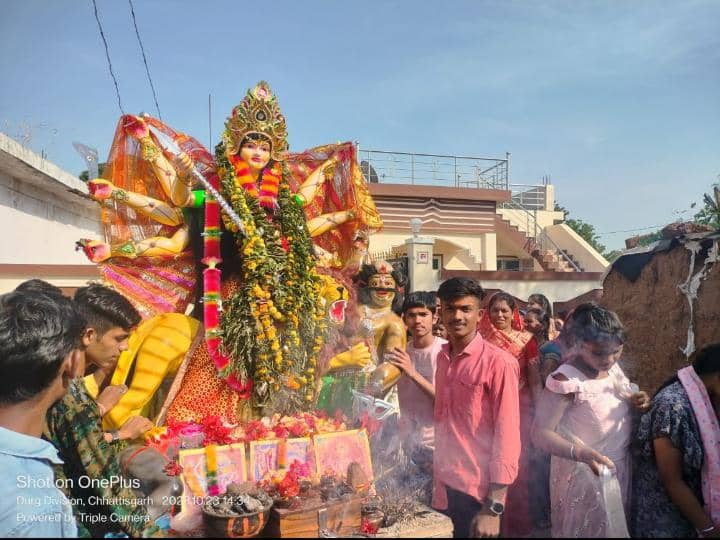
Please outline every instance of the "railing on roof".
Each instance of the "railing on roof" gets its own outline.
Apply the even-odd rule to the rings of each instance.
[[[512,194],[512,201],[515,205],[519,205],[529,210],[546,210],[546,184],[540,185],[514,184],[510,184],[509,188]],[[503,208],[514,207],[506,203],[500,202],[497,206]]]
[[[369,183],[403,184],[509,190],[509,152],[504,159],[445,155],[419,154],[362,149],[358,148],[358,153],[361,169]]]

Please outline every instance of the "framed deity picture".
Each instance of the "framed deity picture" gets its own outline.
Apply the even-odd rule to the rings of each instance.
[[[178,463],[182,468],[181,476],[184,489],[181,504],[181,512],[199,512],[204,498],[208,496],[207,475],[207,456],[205,448],[180,450],[178,459]],[[239,483],[247,481],[245,445],[241,443],[216,447],[217,481],[220,493],[224,493],[228,485],[234,482]]]
[[[251,441],[249,444],[249,461],[250,465],[249,480],[254,481],[260,481],[267,472],[274,471],[279,468],[279,440],[262,440],[260,441]]]
[[[418,251],[416,255],[416,260],[418,264],[428,264],[429,260],[429,253],[426,251]]]
[[[310,438],[296,438],[294,439],[288,439],[284,445],[285,456],[280,456],[280,460],[288,469],[294,461],[298,461],[302,465],[307,464],[310,470],[310,475],[314,474],[315,468],[315,460],[312,441]],[[281,446],[281,453],[284,447]]]
[[[361,467],[369,479],[373,480],[373,470],[369,443],[366,429],[345,431],[321,434],[314,436],[315,455],[318,474],[324,474],[328,471],[332,471],[336,475],[345,476],[350,463],[357,462]]]

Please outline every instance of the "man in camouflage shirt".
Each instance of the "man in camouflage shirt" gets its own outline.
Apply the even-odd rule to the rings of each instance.
[[[76,517],[79,535],[83,537],[102,537],[109,532],[123,532],[132,537],[141,537],[150,533],[155,527],[145,507],[147,501],[137,490],[140,486],[140,480],[122,477],[120,469],[119,453],[125,445],[124,441],[136,438],[152,425],[147,419],[135,417],[116,432],[107,433],[102,430],[102,415],[116,403],[120,396],[115,386],[114,399],[108,400],[101,395],[95,400],[90,394],[84,380],[78,377],[72,383],[67,394],[48,411],[45,437],[57,447],[64,464],[57,472],[58,484],[69,497]],[[77,290],[74,298],[75,304],[88,323],[82,339],[87,364],[95,368],[93,382],[99,391],[107,387],[121,352],[127,349],[127,342],[130,332],[140,322],[140,316],[128,300],[118,293],[104,286],[94,284]]]
[[[118,459],[120,442],[106,442],[99,406],[88,394],[81,379],[75,379],[71,385],[68,394],[48,412],[46,437],[59,449],[64,465],[55,469],[59,485],[70,499],[75,513],[80,537],[103,537],[106,533],[121,531],[132,537],[142,537],[146,529],[154,526],[147,513],[142,496],[131,488],[138,481],[122,477]]]

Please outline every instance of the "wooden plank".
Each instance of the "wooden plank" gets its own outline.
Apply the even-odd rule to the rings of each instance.
[[[263,532],[263,536],[281,538],[296,538],[319,537],[319,524],[321,512],[325,512],[326,528],[342,537],[357,532],[361,524],[361,498],[355,495],[346,500],[323,502],[318,495],[304,500],[301,507],[293,509],[272,508],[268,525]]]

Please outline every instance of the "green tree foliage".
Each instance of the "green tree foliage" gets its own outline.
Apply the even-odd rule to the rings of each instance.
[[[88,170],[84,170],[78,175],[79,179],[83,181],[84,182],[88,182],[89,180],[89,174]],[[102,177],[104,170],[107,165],[107,163],[100,163],[98,164],[99,170],[99,176]]]
[[[564,223],[567,225],[586,241],[599,253],[605,257],[606,252],[606,247],[599,242],[599,236],[598,236],[594,226],[579,219],[568,219],[569,211],[556,203],[555,208],[556,211],[562,211],[564,214]]]
[[[717,229],[720,229],[720,183],[713,185],[713,195],[705,193],[703,199],[703,207],[695,214],[694,219],[695,222],[711,226]]]

